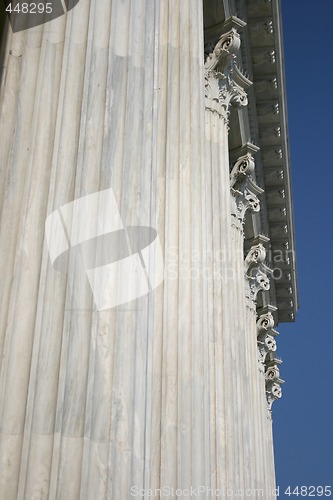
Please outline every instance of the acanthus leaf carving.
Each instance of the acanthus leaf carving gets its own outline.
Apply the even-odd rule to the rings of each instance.
[[[257,296],[260,291],[270,290],[270,281],[268,275],[272,273],[272,270],[264,263],[266,256],[266,251],[263,245],[260,242],[258,245],[252,246],[245,259],[245,274],[247,281],[247,297],[253,301],[256,301]]]
[[[260,243],[259,244],[252,246],[247,255],[245,259],[246,273],[247,273],[254,267],[258,266],[263,263],[266,257],[266,251],[264,246]]]
[[[281,385],[285,382],[280,377],[279,365],[283,362],[279,358],[274,358],[271,354],[271,358],[266,363],[265,379],[266,391],[266,396],[267,400],[268,408],[271,412],[272,405],[274,401],[282,397],[282,392]]]
[[[267,312],[269,313],[261,314],[257,321],[257,337],[258,353],[260,365],[260,370],[265,372],[265,361],[268,353],[272,353],[276,351],[277,347],[276,342],[274,337],[279,334],[274,328],[274,318],[271,312]]]
[[[275,354],[277,347],[275,338],[279,333],[274,329],[275,325],[275,319],[272,313],[278,309],[272,305],[267,305],[260,310],[257,320],[257,343],[258,351],[259,371],[264,375],[265,384],[266,398],[269,412],[271,412],[272,405],[274,401],[282,397],[281,385],[285,382],[280,377],[279,365],[283,362],[275,356]]]
[[[247,77],[243,74],[237,66],[236,59],[236,55],[240,47],[240,34],[233,28],[229,31],[221,36],[213,49],[211,44],[206,47],[206,53],[208,52],[205,63],[205,87],[206,109],[216,112],[224,119],[226,124],[228,123],[229,108],[231,104],[235,106],[244,106],[248,104],[247,95],[243,87],[251,84]]]
[[[231,191],[234,197],[235,203],[232,213],[237,219],[243,223],[246,211],[249,210],[253,212],[258,212],[260,209],[260,202],[258,196],[263,193],[263,190],[256,184],[252,178],[252,175],[254,171],[255,165],[253,157],[250,153],[246,153],[237,160],[234,165],[231,172],[230,177]]]
[[[247,153],[240,157],[235,163],[233,167],[230,175],[230,179],[231,187],[237,189],[238,185],[242,183],[245,178],[251,175],[254,171],[255,165],[253,156],[249,153]]]
[[[271,312],[267,312],[269,313],[261,314],[259,317],[257,321],[257,328],[258,334],[262,333],[263,331],[266,332],[273,328],[275,323],[274,318]]]
[[[206,59],[205,66],[206,72],[217,69],[223,73],[227,65],[231,63],[231,67],[234,63],[235,54],[238,52],[241,42],[239,34],[234,27],[230,31],[222,35],[215,46],[212,52],[209,53]],[[212,46],[210,45],[208,49]]]

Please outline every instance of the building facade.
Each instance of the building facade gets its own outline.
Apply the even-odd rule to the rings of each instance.
[[[292,197],[290,174],[280,0],[81,0],[74,2],[50,2],[52,19],[34,17],[32,12],[13,12],[6,18],[4,1],[1,21],[0,168],[0,353],[0,499],[73,500],[186,497],[194,490],[197,498],[270,498],[275,488],[271,409],[273,401],[281,397],[280,362],[276,354],[277,324],[294,320],[298,306]]]

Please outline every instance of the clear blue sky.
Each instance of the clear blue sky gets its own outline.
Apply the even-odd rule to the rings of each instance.
[[[273,405],[273,412],[277,482],[280,487],[280,498],[297,498],[285,496],[282,491],[289,485],[331,485],[333,489],[333,279],[332,242],[333,176],[333,69],[333,0],[282,0],[290,143],[295,216],[300,308],[295,324],[279,324],[278,356],[282,358],[281,375],[285,381],[283,398]]]

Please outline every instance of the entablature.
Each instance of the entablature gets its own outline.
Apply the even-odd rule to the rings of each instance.
[[[274,284],[279,322],[286,322],[294,320],[298,305],[293,207],[291,181],[286,100],[286,89],[284,71],[281,15],[280,0],[238,0],[237,5],[247,25],[242,34],[247,39],[248,59],[242,63],[251,75],[253,83],[253,92],[252,96],[255,106],[249,106],[249,113],[255,114],[253,121],[255,125],[256,143],[260,148],[257,164],[258,177],[264,190],[265,210],[262,230],[270,237],[269,250],[269,260],[274,273]]]
[[[286,103],[280,1],[274,0],[204,0],[205,36],[205,43],[214,43],[232,24],[240,34],[242,41],[237,58],[237,65],[253,84],[247,88],[248,103],[246,107],[232,109],[229,118],[230,131],[229,138],[231,169],[236,152],[250,142],[259,148],[255,155],[255,165],[254,180],[265,192],[260,196],[261,206],[260,212],[252,212],[246,219],[245,236],[251,247],[254,239],[263,234],[269,238],[266,245],[268,263],[273,272],[269,301],[276,303],[278,308],[277,322],[289,322],[294,320],[298,305],[293,206],[291,182]]]

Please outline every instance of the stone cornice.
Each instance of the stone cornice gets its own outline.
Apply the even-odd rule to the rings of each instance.
[[[296,266],[293,206],[290,169],[286,99],[286,88],[284,70],[280,0],[237,0],[238,8],[247,24],[243,35],[247,38],[248,52],[242,56],[250,60],[242,61],[251,75],[253,82],[252,92],[249,98],[248,110],[256,129],[257,143],[260,148],[257,165],[258,178],[265,191],[262,218],[267,223],[265,230],[270,237],[270,252],[271,256],[270,267],[280,269],[273,281],[278,309],[278,322],[293,321],[298,307],[298,298]],[[283,256],[275,263],[275,256],[281,256],[281,251]]]
[[[208,28],[205,29],[205,40],[206,44],[216,43],[216,41],[221,35],[226,33],[232,29],[234,29],[239,32],[241,30],[246,26],[246,22],[239,18],[235,16],[230,16],[229,18],[221,20],[222,21]]]
[[[241,75],[245,75],[248,82],[253,82],[247,89],[248,105],[227,118],[233,120],[229,134],[231,154],[248,142],[255,143],[260,149],[256,156],[255,182],[265,190],[261,198],[261,210],[252,216],[253,226],[246,237],[253,238],[259,233],[269,236],[271,244],[267,245],[269,266],[277,271],[271,284],[270,301],[278,305],[277,322],[286,322],[294,320],[298,305],[293,209],[290,168],[286,103],[286,90],[284,70],[280,0],[237,0],[221,2],[212,0],[207,3],[205,19],[205,42],[212,52],[220,35],[233,29],[240,33],[242,42],[237,57],[237,68],[241,67]],[[235,82],[239,84],[234,70],[233,77]],[[237,158],[231,158],[232,163],[237,162]],[[237,17],[231,16],[237,12]]]

